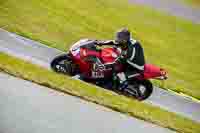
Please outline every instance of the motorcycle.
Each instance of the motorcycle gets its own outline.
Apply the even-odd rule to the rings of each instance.
[[[121,50],[113,47],[107,47],[99,48],[95,45],[93,45],[93,40],[86,39],[82,39],[71,46],[69,52],[65,54],[59,55],[53,59],[50,65],[53,71],[57,72],[72,76],[78,76],[80,79],[94,84],[114,91],[127,96],[133,97],[139,100],[143,100],[149,97],[153,90],[153,86],[150,80],[151,79],[167,80],[167,74],[166,70],[151,64],[145,64],[143,73],[139,73],[134,77],[128,79],[128,85],[125,89],[121,90],[119,88],[119,83],[114,81],[116,80],[114,74],[125,71],[126,67],[125,65],[118,63],[112,64],[120,56]]]

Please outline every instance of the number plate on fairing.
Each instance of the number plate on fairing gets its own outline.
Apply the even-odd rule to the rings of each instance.
[[[92,71],[92,77],[95,78],[104,78],[104,72],[102,71]]]

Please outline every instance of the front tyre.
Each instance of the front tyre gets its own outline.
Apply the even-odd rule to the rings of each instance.
[[[127,95],[134,97],[139,100],[143,100],[149,97],[151,94],[153,90],[153,86],[151,82],[148,80],[142,80],[142,81],[130,82],[129,83],[128,87],[124,90]]]
[[[75,76],[75,67],[71,59],[70,55],[66,54],[62,54],[58,56],[57,56],[51,61],[50,65],[52,70],[56,72],[65,74],[73,76],[74,74]]]

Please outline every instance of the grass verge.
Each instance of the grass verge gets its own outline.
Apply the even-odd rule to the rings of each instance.
[[[112,39],[115,31],[119,28],[125,26],[134,32],[133,36],[142,42],[146,55],[147,61],[161,66],[167,69],[169,73],[169,80],[166,81],[165,87],[191,96],[200,99],[200,93],[199,89],[200,83],[200,65],[199,60],[200,56],[199,52],[200,44],[199,35],[200,37],[200,25],[192,24],[191,22],[164,14],[162,14],[149,8],[132,4],[131,5],[127,2],[123,0],[84,0],[84,2],[81,0],[33,0],[29,1],[25,0],[2,0],[0,3],[0,27],[4,27],[4,29],[41,42],[50,46],[63,50],[70,47],[70,45],[81,38],[88,37],[100,39],[106,38],[107,39]]]
[[[49,87],[53,89],[79,97],[92,102],[108,107],[112,109],[120,112],[125,113],[143,120],[151,122],[170,129],[174,130],[178,132],[191,133],[200,133],[200,124],[176,114],[169,112],[157,107],[155,107],[145,103],[119,95],[110,91],[94,86],[78,80],[74,80],[67,76],[59,74],[53,72],[32,64],[22,60],[15,57],[12,57],[4,53],[0,53],[0,71],[2,71],[10,74],[36,83],[45,86]]]
[[[198,0],[183,0],[185,3],[195,8],[198,8],[199,10],[200,6],[200,1]]]

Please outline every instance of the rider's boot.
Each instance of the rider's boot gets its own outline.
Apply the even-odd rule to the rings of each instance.
[[[121,91],[123,91],[128,87],[128,83],[127,78],[124,72],[119,72],[121,73],[117,73],[117,75],[116,75],[119,83],[119,87],[117,88]]]

